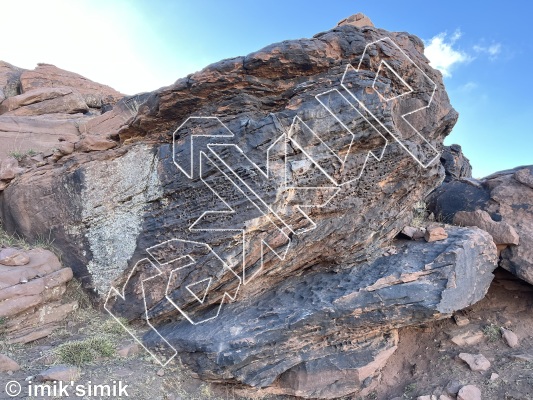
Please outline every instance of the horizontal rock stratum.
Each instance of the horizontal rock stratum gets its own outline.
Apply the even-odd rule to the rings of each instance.
[[[158,331],[178,350],[181,360],[193,371],[205,379],[237,381],[256,387],[269,387],[269,392],[289,394],[309,398],[336,398],[362,390],[364,380],[374,378],[398,344],[394,329],[402,326],[415,325],[450,316],[452,312],[465,308],[483,298],[493,277],[492,272],[496,266],[496,248],[490,235],[480,229],[450,228],[448,239],[428,245],[424,242],[401,241],[397,244],[398,254],[379,258],[373,262],[347,266],[342,271],[332,272],[325,266],[303,276],[291,277],[264,293],[227,306],[220,318],[198,325],[183,321],[166,326]],[[149,344],[160,344],[160,337],[153,332],[146,337]]]
[[[178,350],[183,362],[206,380],[235,382],[276,393],[325,398],[368,392],[379,380],[379,371],[399,343],[395,328],[441,318],[484,297],[496,265],[496,248],[489,235],[476,228],[446,228],[435,243],[401,242],[403,253],[383,258],[384,249],[413,218],[413,206],[441,183],[445,172],[439,161],[443,141],[459,116],[451,106],[439,72],[430,67],[420,39],[407,33],[389,32],[373,27],[366,16],[351,16],[331,30],[309,38],[275,43],[249,55],[220,61],[154,92],[124,98],[108,105],[92,101],[85,90],[75,89],[90,109],[100,104],[100,114],[77,121],[77,137],[43,160],[11,175],[0,199],[4,227],[31,240],[45,234],[63,251],[63,260],[113,315],[131,320],[148,319],[154,331],[137,340],[171,351],[154,357],[162,362]],[[43,94],[40,82],[49,82],[32,74],[34,95],[8,96],[6,118],[34,118],[35,109],[62,110],[71,91],[56,88]]]

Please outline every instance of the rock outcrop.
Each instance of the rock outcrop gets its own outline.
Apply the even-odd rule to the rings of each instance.
[[[472,178],[472,167],[467,157],[463,154],[461,146],[453,143],[451,146],[444,146],[441,156],[441,163],[443,164],[445,171],[445,176],[444,183],[463,178]]]
[[[4,335],[8,343],[27,343],[49,335],[55,329],[59,327],[69,313],[77,308],[77,302],[73,300],[69,301],[63,297],[68,283],[73,277],[72,270],[67,267],[63,267],[56,255],[48,250],[37,248],[26,251],[12,248],[7,248],[0,251],[0,334]]]
[[[363,16],[354,16],[316,37],[273,44],[247,56],[224,60],[154,92],[121,99],[108,110],[101,96],[93,101],[81,86],[59,72],[61,83],[22,71],[18,79],[27,92],[8,97],[4,118],[44,118],[43,110],[61,110],[62,119],[73,119],[78,106],[64,100],[76,91],[90,110],[100,104],[102,114],[77,119],[77,139],[57,147],[46,159],[11,177],[0,198],[1,217],[6,228],[31,240],[46,234],[63,253],[64,261],[114,316],[148,320],[163,336],[153,333],[144,339],[157,347],[178,348],[183,361],[206,380],[238,382],[270,391],[308,397],[330,398],[367,390],[379,381],[379,371],[398,344],[396,328],[442,318],[481,299],[487,290],[495,265],[496,249],[489,235],[475,228],[438,228],[431,243],[412,241],[396,243],[400,250],[381,257],[392,241],[412,220],[414,205],[444,180],[444,170],[438,162],[443,142],[458,118],[450,104],[440,74],[428,65],[421,40],[406,33],[392,33],[376,28]],[[55,76],[49,65],[37,68]]]
[[[40,64],[33,70],[24,70],[0,61],[0,160],[15,153],[19,158],[39,152],[44,152],[44,158],[51,156],[63,142],[74,143],[80,141],[80,136],[92,134],[86,128],[87,122],[113,107],[124,95],[107,86],[93,82],[77,74],[69,72],[48,64]]]
[[[379,370],[396,348],[397,338],[394,329],[402,326],[416,325],[450,316],[454,311],[468,307],[485,297],[497,265],[496,248],[489,234],[479,229],[448,227],[448,239],[433,243],[402,240],[396,241],[397,254],[379,258],[371,263],[357,264],[338,272],[321,272],[322,267],[304,276],[292,276],[262,295],[228,305],[220,318],[196,326],[184,321],[166,326],[158,331],[178,350],[182,362],[204,379],[218,381],[222,379],[244,383],[256,387],[269,387],[269,393],[281,393],[310,398],[338,398],[364,389],[364,380],[376,382]],[[152,332],[147,338],[147,343],[160,344],[160,337]]]
[[[66,261],[79,277],[91,277],[93,287],[105,296],[111,281],[125,277],[124,271],[146,255],[147,248],[173,238],[216,244],[216,251],[225,259],[238,260],[240,252],[234,244],[238,236],[224,232],[190,231],[189,227],[206,211],[221,209],[220,199],[198,177],[198,151],[192,154],[187,150],[194,132],[216,135],[226,128],[236,136],[218,142],[236,146],[263,170],[266,166],[266,152],[271,147],[270,177],[263,180],[253,165],[229,147],[221,157],[232,163],[233,172],[256,175],[256,182],[246,182],[269,208],[257,212],[237,186],[224,183],[224,176],[209,164],[217,184],[226,187],[233,202],[243,206],[239,220],[248,224],[246,242],[254,243],[272,229],[269,214],[276,213],[290,230],[321,226],[294,239],[282,265],[269,256],[264,269],[275,281],[319,263],[338,265],[367,259],[410,222],[413,203],[421,198],[442,179],[442,168],[433,160],[458,116],[450,105],[439,74],[429,67],[421,40],[404,33],[391,33],[371,27],[358,28],[348,23],[311,39],[278,43],[244,57],[222,61],[156,92],[121,101],[111,110],[88,123],[102,128],[102,136],[111,131],[123,141],[121,147],[84,154],[77,151],[58,160],[56,164],[35,169],[13,180],[5,190],[2,203],[2,214],[7,228],[30,238],[51,230],[55,245],[64,251]],[[412,93],[404,93],[405,87],[379,65],[388,59],[396,73],[410,77],[408,84],[419,89]],[[184,166],[194,157],[195,174],[190,180],[173,162],[175,156],[182,157]],[[404,123],[402,112],[413,111],[413,105],[430,108],[414,114],[408,121],[422,133],[421,137]],[[294,137],[287,149],[273,147],[288,133]],[[300,204],[325,205],[311,210],[307,219],[298,208]],[[204,127],[190,116],[219,117],[204,122]],[[297,194],[288,187],[308,187],[308,194]],[[254,266],[261,257],[254,248],[249,259]],[[122,115],[135,110],[135,116],[125,125]],[[180,126],[173,154],[172,134]],[[367,54],[358,73],[356,69],[363,53]],[[289,182],[283,183],[285,169],[291,173]],[[258,284],[253,291],[263,291],[263,286]],[[207,146],[197,138],[198,147]]]
[[[501,253],[500,265],[522,279],[533,284],[533,166],[525,166],[509,170],[498,172],[480,180],[468,179],[459,180],[444,184],[433,192],[428,199],[428,207],[435,215],[439,216],[445,221],[462,225],[477,226],[489,232],[493,237]]]

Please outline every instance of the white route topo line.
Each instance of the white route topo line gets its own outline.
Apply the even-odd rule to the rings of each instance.
[[[215,319],[219,315],[225,300],[234,301],[241,285],[247,284],[263,268],[264,256],[268,250],[272,251],[280,260],[284,260],[290,247],[292,234],[299,234],[315,229],[317,225],[302,208],[324,208],[339,192],[343,186],[360,179],[371,155],[377,162],[382,160],[388,141],[372,121],[366,117],[337,89],[331,89],[315,96],[316,100],[336,119],[352,138],[346,155],[342,158],[329,146],[298,116],[294,116],[288,132],[273,113],[271,115],[275,123],[281,127],[282,133],[266,151],[266,172],[247,156],[238,145],[230,143],[206,143],[206,151],[199,151],[199,177],[202,181],[227,208],[227,210],[208,210],[203,212],[188,229],[192,231],[227,231],[242,235],[242,277],[238,276],[231,267],[224,262],[208,244],[180,239],[172,239],[146,249],[147,253],[162,267],[183,259],[189,261],[170,272],[165,291],[165,297],[191,324],[195,325]],[[380,126],[397,141],[402,148],[418,163],[425,169],[439,157],[439,153],[405,117],[430,107],[438,87],[411,58],[393,41],[388,36],[366,45],[357,69],[348,63],[340,84],[358,104]],[[385,126],[346,85],[346,76],[350,72],[360,73],[363,58],[370,47],[382,42],[391,44],[432,84],[433,88],[428,104],[400,116],[436,155],[430,161],[425,163],[418,159],[402,142],[399,136]],[[153,249],[174,242],[206,247],[211,254],[222,263],[222,270],[232,273],[239,282],[233,296],[225,292],[215,315],[200,321],[195,321],[169,296],[175,288],[171,287],[172,278],[177,271],[196,265],[196,260],[189,254],[181,254],[160,264]],[[144,258],[136,263],[129,275],[121,291],[112,286],[107,296],[104,308],[160,365],[165,366],[177,355],[177,351],[150,322],[146,297],[145,283],[165,274],[150,259]],[[246,229],[224,228],[203,228],[197,227],[207,215],[235,214],[237,212],[203,176],[202,161],[208,162],[256,208],[287,240],[284,251],[280,254],[261,238],[260,266],[250,278],[246,277]],[[327,104],[322,100],[323,96],[335,93],[363,118],[384,140],[380,154],[368,151],[360,172],[355,178],[342,182],[331,176],[293,136],[298,126],[308,130],[344,167],[356,136]],[[297,230],[288,225],[280,215],[224,160],[218,149],[234,148],[264,179],[272,179],[269,161],[272,149],[282,143],[284,147],[284,165],[281,191],[312,191],[323,192],[324,196],[314,196],[314,199],[326,197],[320,204],[299,204],[293,205],[309,223],[310,227]],[[147,323],[172,351],[172,356],[163,362],[120,320],[108,306],[111,296],[126,300],[125,288],[140,264],[147,262],[158,273],[140,281]],[[177,168],[189,179],[194,179],[195,138],[236,138],[235,134],[216,116],[190,116],[173,133],[173,161]],[[290,140],[320,171],[331,182],[333,186],[319,187],[307,187],[289,186],[287,178],[287,144]],[[380,61],[371,87],[383,101],[388,102],[413,93],[414,89],[384,60]],[[177,133],[192,122],[209,120],[219,124],[221,134],[198,134],[193,132],[185,138],[185,145],[190,141],[190,170],[177,157]],[[375,86],[383,67],[391,71],[409,90],[390,98],[383,96]],[[207,276],[184,287],[200,304],[204,303],[213,282],[213,276]],[[190,288],[207,281],[207,286],[201,299]],[[228,172],[224,171],[208,156],[213,156]]]

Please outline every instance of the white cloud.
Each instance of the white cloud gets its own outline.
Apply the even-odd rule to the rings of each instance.
[[[460,86],[459,89],[462,92],[468,93],[473,91],[473,90],[477,89],[479,85],[476,82],[470,81]]]
[[[494,43],[488,46],[476,45],[473,48],[475,52],[480,53],[488,54],[491,60],[495,60],[500,53],[501,51],[501,44],[499,43]]]
[[[472,60],[472,57],[466,53],[453,47],[461,36],[461,32],[457,30],[448,38],[445,32],[438,34],[428,41],[427,41],[424,53],[430,61],[430,65],[434,68],[440,70],[445,77],[451,77],[451,71],[457,64],[466,63]]]

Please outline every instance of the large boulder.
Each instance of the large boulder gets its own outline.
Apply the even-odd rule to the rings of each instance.
[[[491,233],[501,252],[500,265],[524,280],[533,284],[533,166],[524,166],[509,170],[498,172],[480,180],[459,180],[444,184],[433,192],[428,198],[428,207],[437,216],[448,222],[462,225],[477,226]]]
[[[433,243],[400,240],[395,243],[397,254],[381,257],[370,263],[356,264],[335,273],[321,267],[304,276],[294,276],[275,286],[269,285],[268,292],[227,306],[220,318],[196,325],[183,321],[167,325],[159,329],[159,334],[152,332],[145,338],[148,344],[161,344],[160,334],[174,346],[185,365],[204,379],[217,381],[223,379],[247,384],[256,387],[268,387],[272,393],[282,393],[309,398],[338,398],[361,390],[365,380],[375,378],[386,361],[396,348],[397,341],[394,329],[405,325],[416,325],[449,316],[455,311],[468,307],[484,297],[493,278],[493,271],[497,265],[496,248],[490,235],[477,228],[448,227],[448,239]]]
[[[374,379],[397,343],[394,328],[440,318],[481,299],[491,278],[496,250],[486,235],[477,230],[452,230],[447,239],[429,244],[412,243],[404,250],[421,255],[411,263],[400,255],[391,263],[380,258],[390,241],[413,219],[413,206],[444,180],[444,170],[438,162],[443,141],[457,120],[443,85],[441,74],[431,68],[423,53],[423,42],[415,36],[376,29],[359,15],[316,37],[273,44],[250,55],[221,61],[155,92],[123,99],[104,114],[80,126],[83,137],[65,157],[15,177],[0,197],[1,215],[6,228],[31,240],[46,234],[63,253],[63,259],[114,315],[132,320],[144,318],[162,330],[170,342],[159,341],[156,347],[180,346],[185,363],[200,364],[194,369],[206,379],[239,381],[252,386],[271,386],[278,392],[327,397],[357,391]],[[204,325],[222,333],[220,340],[213,338]],[[22,87],[35,89],[25,75],[21,77]],[[183,339],[194,331],[198,339]],[[306,331],[307,324],[316,324],[313,331]],[[264,327],[271,321],[272,333]]]

